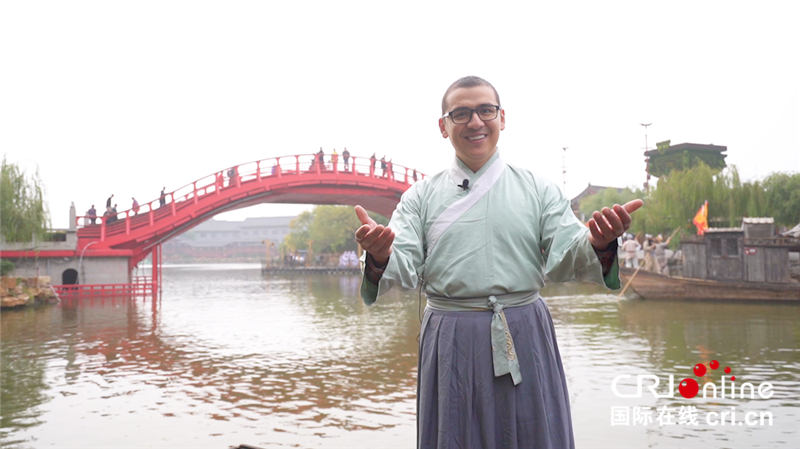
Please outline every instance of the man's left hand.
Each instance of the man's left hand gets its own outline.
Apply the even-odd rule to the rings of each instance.
[[[616,204],[611,208],[605,207],[600,211],[595,211],[592,217],[587,224],[590,230],[589,241],[596,250],[604,250],[612,241],[621,236],[629,229],[631,222],[631,214],[643,205],[642,199],[635,199],[622,206]]]

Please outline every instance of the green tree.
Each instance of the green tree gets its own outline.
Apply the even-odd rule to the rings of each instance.
[[[346,250],[356,250],[356,244],[354,238],[355,231],[361,224],[351,206],[342,206],[323,205],[315,206],[313,210],[304,212],[290,223],[291,232],[284,240],[283,247],[290,251],[308,248],[308,243],[313,241],[312,245],[314,253],[336,253]],[[369,214],[378,224],[388,225],[388,219],[382,215],[371,213]]]
[[[778,224],[792,226],[800,221],[800,174],[775,173],[762,181],[742,182],[736,167],[732,165],[721,172],[701,163],[687,169],[673,171],[659,179],[657,186],[650,189],[649,194],[639,191],[632,192],[645,200],[644,207],[634,214],[631,228],[632,232],[669,233],[679,227],[689,232],[696,232],[691,220],[705,201],[709,202],[709,224],[713,227],[739,227],[743,217],[774,217]],[[627,197],[623,196],[619,198],[600,198],[581,203],[581,211],[588,214],[600,207],[623,202]]]
[[[773,211],[773,215],[777,224],[792,227],[800,222],[800,173],[789,174],[780,172],[772,174],[763,181],[764,191],[763,197],[768,208]]]
[[[38,171],[32,176],[26,176],[25,172],[15,163],[7,163],[4,155],[2,163],[2,171],[0,175],[0,233],[5,240],[11,242],[20,242],[43,241],[50,226],[50,217],[44,198],[44,186],[38,175]]]
[[[315,252],[329,252],[336,253],[346,249],[355,249],[354,240],[354,232],[361,224],[351,206],[331,206],[317,206],[314,210],[314,220],[309,229],[310,233],[310,237],[313,242],[313,247]]]
[[[291,232],[286,236],[282,245],[287,251],[295,251],[301,249],[307,249],[310,239],[309,228],[314,219],[312,212],[308,211],[304,211],[293,220],[290,223]]]
[[[619,191],[614,188],[609,188],[601,191],[594,195],[588,196],[582,199],[579,205],[580,210],[588,219],[594,211],[598,211],[605,207],[610,207],[616,204],[622,205],[634,199],[643,197],[641,191],[636,191],[626,188]]]

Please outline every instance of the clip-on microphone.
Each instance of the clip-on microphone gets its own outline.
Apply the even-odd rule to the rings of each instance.
[[[469,179],[464,179],[461,185],[459,185],[457,186],[461,188],[464,190],[468,190],[469,186]]]

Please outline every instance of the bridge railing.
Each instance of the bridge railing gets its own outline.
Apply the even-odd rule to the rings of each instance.
[[[76,217],[76,226],[83,228],[82,236],[99,238],[103,242],[107,235],[123,233],[130,234],[131,230],[144,226],[153,226],[156,220],[164,216],[176,214],[178,210],[192,203],[198,203],[200,199],[208,195],[219,194],[227,188],[253,182],[259,183],[266,178],[282,178],[286,176],[294,176],[332,174],[338,177],[369,177],[408,185],[425,178],[424,174],[418,172],[414,169],[387,161],[385,170],[380,160],[367,157],[351,156],[346,166],[341,154],[333,161],[332,154],[325,154],[323,163],[319,163],[319,155],[315,153],[282,156],[244,163],[207,175],[166,194],[164,205],[158,198],[140,205],[139,210],[129,209],[115,214],[96,216],[85,215]]]
[[[79,284],[57,285],[52,286],[54,290],[61,299],[72,297],[119,297],[132,296],[137,297],[148,296],[152,296],[155,290],[153,283],[132,283],[128,284]]]

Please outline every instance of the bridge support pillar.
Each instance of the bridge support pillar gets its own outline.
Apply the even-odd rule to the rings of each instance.
[[[163,245],[159,244],[153,247],[151,255],[152,263],[152,268],[153,298],[160,297],[161,289],[161,276],[162,272],[161,268],[162,264],[162,246]]]

